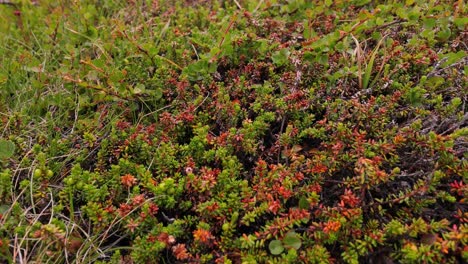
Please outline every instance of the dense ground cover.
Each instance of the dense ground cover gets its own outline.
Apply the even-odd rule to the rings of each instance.
[[[337,1],[274,0],[254,1],[149,1],[24,1],[0,6],[0,262],[13,263],[431,263],[460,263],[468,260],[467,166],[468,132],[467,9],[463,1],[410,0],[398,1],[343,0]]]

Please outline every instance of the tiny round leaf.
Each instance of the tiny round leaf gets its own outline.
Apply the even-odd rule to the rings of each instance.
[[[274,255],[277,255],[281,254],[284,250],[284,248],[282,242],[279,240],[272,240],[269,244],[269,248],[270,252]]]
[[[0,159],[7,158],[11,158],[9,157],[13,156],[15,150],[15,146],[13,142],[8,140],[0,139]]]
[[[301,241],[300,237],[297,233],[293,232],[288,232],[284,238],[283,241],[285,247],[289,248],[293,248],[297,250],[301,247]]]

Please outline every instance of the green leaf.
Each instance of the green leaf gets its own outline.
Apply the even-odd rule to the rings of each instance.
[[[282,253],[284,251],[284,247],[281,241],[279,240],[272,240],[269,244],[269,248],[270,252],[274,255],[278,255]]]
[[[362,6],[367,4],[371,1],[369,0],[356,0],[358,1],[354,1],[354,5],[357,6]]]
[[[442,58],[446,58],[447,59],[442,65],[442,67],[446,67],[460,61],[466,56],[466,52],[462,50],[461,50],[456,53],[452,52],[450,52],[441,56]]]
[[[283,241],[284,246],[289,248],[293,248],[297,250],[301,247],[302,243],[301,242],[300,236],[296,233],[292,231],[290,232],[288,232],[284,238]]]
[[[425,29],[433,29],[435,26],[437,22],[438,21],[434,18],[426,18],[424,19],[423,20],[423,24]]]
[[[125,77],[124,73],[118,70],[114,71],[113,71],[109,77],[109,79],[113,82],[118,82],[124,79]]]
[[[132,93],[135,94],[141,94],[146,92],[146,88],[144,84],[139,83],[139,84],[136,85],[133,89]]]
[[[434,39],[434,35],[435,35],[434,31],[431,29],[426,29],[424,30],[419,34],[423,37],[430,40]]]
[[[454,19],[454,23],[460,30],[466,27],[467,24],[468,26],[468,17],[458,17]]]
[[[96,38],[98,35],[98,31],[95,27],[88,25],[88,28],[86,32],[86,35],[92,38]]]
[[[104,68],[106,66],[106,62],[104,58],[100,58],[92,60],[92,64],[97,67],[100,68]]]
[[[13,142],[8,140],[0,139],[0,159],[11,158],[9,157],[13,156],[15,150],[15,146]]]
[[[451,35],[451,31],[449,27],[442,27],[440,31],[437,33],[437,37],[439,41],[443,42],[447,41],[450,37]]]
[[[206,59],[201,59],[189,65],[183,69],[183,74],[187,75],[188,79],[192,81],[202,80],[204,78],[209,74],[214,73],[216,70],[217,65],[218,64],[209,62],[209,59],[205,58]]]
[[[11,205],[2,204],[1,206],[0,204],[0,214],[5,214],[5,212],[6,212],[10,209]]]
[[[367,66],[365,72],[363,80],[363,88],[366,89],[368,88],[369,80],[370,82],[370,77],[373,67],[374,61],[378,52],[379,49],[383,42],[386,37],[385,35],[378,43],[372,53]],[[377,75],[371,85],[372,86],[378,78],[380,75],[381,71],[379,71]]]
[[[408,19],[413,22],[417,22],[421,14],[419,9],[417,8],[415,8],[409,12],[408,13]]]
[[[272,55],[272,59],[273,63],[277,65],[277,66],[281,66],[287,63],[288,62],[288,58],[290,53],[288,49],[283,49],[281,50],[276,52]]]
[[[405,95],[406,99],[411,105],[415,106],[419,106],[421,105],[423,100],[423,96],[426,91],[427,90],[420,88],[422,87],[413,87],[415,88],[411,88]]]
[[[161,88],[157,88],[153,90],[146,90],[146,94],[147,93],[152,96],[152,97],[154,100],[158,100],[162,98],[163,94],[163,93]]]
[[[303,57],[304,61],[312,61],[315,57],[315,53],[309,52],[311,51],[306,51],[305,53],[304,51]]]
[[[432,76],[426,80],[425,87],[429,87],[436,88],[445,83],[445,79],[443,77],[437,76]]]
[[[316,62],[320,63],[322,65],[327,66],[329,61],[329,57],[327,53],[324,53],[317,55],[316,60]]]
[[[383,18],[379,17],[377,18],[376,18],[375,22],[377,26],[380,26],[384,24],[385,22],[385,20]]]
[[[306,210],[310,209],[310,204],[306,197],[304,196],[302,196],[299,201],[299,208],[302,209],[308,209]]]

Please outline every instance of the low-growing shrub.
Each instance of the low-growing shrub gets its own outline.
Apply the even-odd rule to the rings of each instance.
[[[8,263],[389,263],[460,263],[468,261],[466,194],[468,173],[467,152],[467,12],[463,1],[377,1],[357,0],[335,1],[272,0],[262,1],[82,1],[0,1],[0,65],[0,261]]]

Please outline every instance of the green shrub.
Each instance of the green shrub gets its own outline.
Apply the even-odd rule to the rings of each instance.
[[[20,1],[0,6],[0,79],[0,258],[1,262],[184,263],[347,263],[393,262],[410,263],[460,263],[468,261],[466,196],[467,192],[467,99],[466,9],[461,1],[371,1],[363,0],[329,1],[278,0],[262,1],[82,1]]]

